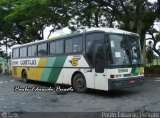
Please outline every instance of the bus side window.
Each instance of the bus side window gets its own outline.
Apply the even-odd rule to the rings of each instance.
[[[47,55],[47,43],[42,43],[44,44],[39,44],[38,47],[38,55],[41,56]]]
[[[19,56],[19,48],[17,48],[13,50],[13,58],[18,58]]]
[[[50,46],[49,51],[49,52],[51,55],[56,53],[56,46],[55,42],[51,42],[49,48]]]
[[[32,56],[36,56],[37,54],[37,45],[33,45],[32,48]]]
[[[20,57],[26,57],[27,55],[27,47],[24,47],[20,48]]]
[[[62,54],[64,51],[64,41],[62,40],[58,41],[56,41],[56,54]]]
[[[65,53],[72,53],[72,39],[66,39],[65,42]]]
[[[73,42],[72,40],[73,44],[72,42],[73,45],[72,50],[73,48],[73,53],[80,52],[82,51],[82,37],[78,36],[79,37],[73,37]]]
[[[29,58],[31,56],[36,56],[37,54],[37,46],[36,45],[32,45],[28,47],[28,54]]]

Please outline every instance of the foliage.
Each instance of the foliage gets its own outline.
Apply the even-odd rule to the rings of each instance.
[[[137,0],[139,1],[131,0],[90,0],[0,0],[0,40],[3,40],[3,44],[8,45],[20,44],[43,39],[44,37],[44,29],[49,26],[51,26],[54,28],[49,32],[54,32],[55,30],[60,29],[67,26],[73,30],[77,30],[84,27],[117,27],[126,30],[134,32],[140,34],[141,40],[141,44],[143,45],[145,34],[153,24],[156,19],[157,21],[160,17],[160,0],[153,3],[151,3],[146,0]]]
[[[145,74],[160,74],[160,66],[157,66],[153,65],[149,67],[145,66],[147,67],[144,68]]]
[[[7,27],[3,25],[4,27],[3,32],[2,30],[3,36],[4,37],[5,37],[8,39],[13,39],[14,41],[14,43],[19,43],[17,44],[25,43],[37,40],[40,40],[44,38],[43,30],[44,32],[45,27],[52,25],[53,27],[53,32],[55,29],[59,29],[68,25],[68,16],[66,13],[66,7],[61,5],[62,4],[61,1],[53,0],[19,0],[13,2],[13,0],[2,0],[4,1],[0,2],[0,6],[2,9],[2,11],[5,11],[7,9],[8,11],[2,18],[1,23],[2,21],[8,25],[9,30],[5,28],[7,28]],[[10,6],[12,7],[8,8],[7,8],[8,4],[12,4]]]
[[[159,55],[160,58],[160,45],[157,50],[156,46],[158,45],[158,44],[160,40],[160,32],[159,32],[155,29],[154,28],[150,28],[150,31],[149,29],[148,33],[151,37],[152,38],[148,38],[145,40],[150,40],[147,45],[147,50],[151,50],[155,52],[155,53]]]
[[[10,59],[11,57],[12,56],[7,54],[2,50],[0,50],[0,57],[4,58],[5,59]]]
[[[146,54],[146,58],[149,65],[150,64],[153,62],[153,57],[154,55],[152,50],[147,50]]]
[[[5,54],[4,51],[0,51],[0,57],[4,58],[8,57],[7,56],[6,52]]]
[[[98,1],[92,0],[72,0],[71,5],[72,6],[71,13],[73,17],[72,18],[74,19],[72,23],[74,23],[73,25],[74,29],[78,28],[80,26],[84,26],[93,27],[93,26],[97,27],[101,26],[108,27],[108,26],[113,27],[115,22],[118,22],[117,28],[118,27],[122,29],[134,32],[139,34],[141,39],[141,43],[143,46],[145,38],[145,34],[153,24],[159,15],[160,11],[160,0],[156,1],[158,2],[151,3],[146,0],[137,0],[139,1],[131,0],[96,0]]]

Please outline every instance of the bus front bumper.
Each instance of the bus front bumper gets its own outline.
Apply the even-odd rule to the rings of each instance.
[[[144,80],[144,77],[132,77],[130,78],[113,79],[109,79],[108,82],[108,90],[115,90],[119,89],[132,87],[142,85]]]

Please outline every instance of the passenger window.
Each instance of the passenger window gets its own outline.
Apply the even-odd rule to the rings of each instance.
[[[55,54],[56,52],[56,46],[55,42],[51,42],[50,45],[50,52],[49,50],[50,54]]]
[[[72,39],[68,39],[66,40],[65,41],[65,53],[72,53]]]
[[[13,58],[18,58],[19,56],[19,48],[15,49],[13,51]]]
[[[56,41],[56,54],[61,54],[65,51],[64,50],[63,40],[59,40],[61,41]]]
[[[27,47],[24,47],[20,48],[20,57],[26,57],[27,55]]]
[[[39,44],[38,47],[38,55],[41,56],[47,55],[47,43],[41,43],[43,44]]]
[[[37,46],[35,45],[31,45],[33,46],[28,47],[28,56],[36,56],[37,54]]]
[[[80,52],[82,51],[82,37],[73,37],[73,45],[72,43],[73,47],[72,45],[73,51],[73,53]]]

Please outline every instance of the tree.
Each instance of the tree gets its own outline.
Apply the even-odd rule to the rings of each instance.
[[[76,30],[80,28],[86,27],[90,28],[91,27],[113,27],[113,23],[115,20],[115,15],[112,14],[106,11],[105,10],[103,5],[101,1],[100,0],[94,1],[96,0],[71,0],[71,2],[69,4],[70,7],[68,8],[70,9],[69,12],[72,16],[72,18],[69,25],[71,29]]]
[[[119,22],[120,26],[120,28],[137,33],[140,35],[142,48],[145,40],[145,35],[148,30],[149,30],[150,26],[152,26],[157,17],[160,12],[160,0],[157,1],[159,2],[151,3],[146,0],[137,0],[139,1],[131,0],[125,0],[127,1],[119,0],[101,0],[104,6],[106,6],[105,10],[115,15],[116,16],[116,20]]]
[[[4,58],[8,58],[8,56],[4,51],[0,50],[0,57]]]
[[[13,44],[18,43],[18,44],[30,42],[36,40],[40,40],[44,38],[44,29],[49,26],[53,27],[49,35],[56,30],[68,26],[73,30],[77,30],[78,28],[89,27],[115,27],[114,23],[118,23],[118,27],[122,29],[134,32],[140,34],[142,47],[143,47],[145,34],[153,24],[155,20],[160,19],[160,0],[156,1],[158,2],[151,3],[146,0],[137,0],[139,1],[131,0],[125,0],[127,1],[119,0],[69,0],[71,1],[65,0],[33,0],[2,0],[0,3],[0,16],[1,14],[0,23],[0,34],[3,40],[8,40],[9,42],[13,42]]]
[[[101,26],[106,27],[115,27],[115,26],[114,22],[115,23],[119,25],[116,26],[118,28],[137,33],[140,35],[141,46],[143,51],[144,59],[145,59],[145,45],[146,45],[145,41],[145,37],[146,33],[150,28],[153,24],[154,22],[160,18],[160,0],[155,1],[157,2],[152,3],[147,0],[120,0],[75,0],[77,1],[72,1],[72,8],[71,12],[73,20],[73,27],[76,26],[78,27],[72,29],[76,30],[79,27],[85,26],[92,27],[94,26],[97,27]],[[145,60],[144,61],[145,64]]]
[[[146,53],[146,58],[149,65],[151,65],[152,62],[153,64],[153,57],[154,55],[152,50],[147,50]]]
[[[8,12],[1,17],[1,21],[0,22],[3,24],[7,24],[8,27],[4,26],[6,25],[1,25],[5,27],[1,31],[3,39],[1,40],[4,40],[4,38],[8,40],[11,39],[13,43],[20,44],[25,43],[37,40],[40,40],[44,38],[44,29],[48,26],[52,25],[53,29],[50,31],[52,32],[57,29],[59,29],[68,25],[68,22],[70,17],[66,14],[68,6],[66,4],[68,3],[66,2],[54,0],[19,0],[15,1],[11,0],[3,0],[0,4],[1,8],[2,8],[1,13],[5,13],[4,12],[7,8]],[[9,8],[7,7],[10,6]]]
[[[150,40],[148,43],[147,48],[154,51],[157,55],[159,55],[160,58],[160,52],[159,48],[156,48],[156,47],[160,41],[160,31],[159,33],[156,29],[152,28],[148,31],[147,35],[148,33],[151,37],[152,38],[148,38],[145,40]]]

